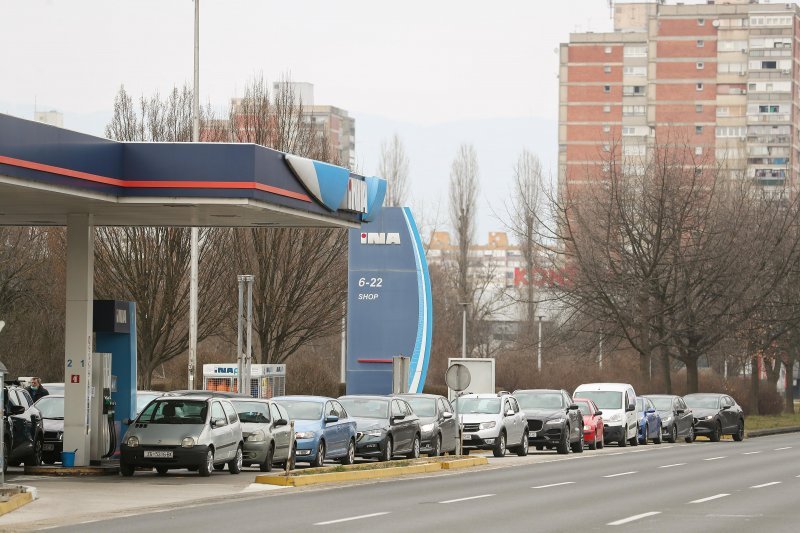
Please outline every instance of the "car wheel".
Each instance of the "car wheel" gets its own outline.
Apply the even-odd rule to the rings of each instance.
[[[662,436],[663,428],[659,423],[659,425],[656,437],[653,440],[654,444],[661,444],[662,442]]]
[[[638,434],[637,432],[629,441],[632,447],[633,446],[638,446],[639,443]]]
[[[343,465],[353,465],[355,458],[355,443],[352,439],[348,446],[347,454],[339,461]]]
[[[719,442],[721,439],[722,431],[721,424],[719,421],[715,423],[714,429],[709,438],[713,442]]]
[[[628,446],[629,442],[626,435],[622,435],[624,436],[618,441],[618,447],[622,447],[623,448]]]
[[[441,449],[442,443],[442,438],[440,434],[436,436],[429,456],[435,457],[443,454]]]
[[[589,448],[590,450],[594,450],[598,449],[598,437],[596,433],[595,433],[593,441],[589,444]]]
[[[311,465],[313,467],[319,467],[323,466],[325,459],[325,442],[321,440],[319,443],[317,453],[314,459],[312,460]]]
[[[135,469],[134,465],[121,461],[120,464],[120,472],[123,477],[130,477],[134,475]]]
[[[415,435],[411,450],[407,456],[407,458],[412,459],[416,459],[420,457],[420,435]]]
[[[560,439],[558,444],[556,448],[558,454],[568,454],[569,450],[569,426],[565,426],[562,430]]]
[[[274,444],[275,443],[271,444],[264,462],[259,465],[261,472],[268,472],[272,471],[274,452]]]
[[[521,457],[527,456],[529,448],[529,435],[527,431],[523,432],[522,440],[519,446],[517,451],[517,455]]]
[[[156,472],[160,475],[162,476],[167,474],[169,470],[168,468],[163,466],[158,466],[160,467],[156,467]]]
[[[585,445],[583,433],[581,432],[580,438],[579,439],[576,443],[572,443],[571,446],[573,453],[582,453]]]
[[[506,436],[505,432],[501,431],[498,437],[495,441],[495,443],[492,450],[495,457],[504,457],[506,450]]]
[[[603,449],[604,447],[604,434],[600,431],[600,435],[595,437],[595,439],[597,443],[596,449]]]
[[[689,434],[685,437],[685,441],[686,443],[690,443],[694,442],[695,438],[694,427],[692,426],[691,425]]]
[[[675,443],[677,440],[677,429],[676,425],[673,425],[670,431],[670,435],[667,439],[669,443]]]
[[[210,476],[214,469],[214,452],[212,448],[207,451],[206,459],[203,463],[199,465],[198,472],[201,477],[206,477]]]
[[[736,433],[733,434],[733,440],[739,442],[743,440],[744,438],[744,421],[740,419]]]
[[[34,448],[30,455],[24,460],[25,467],[32,466],[40,466],[42,463],[43,445],[43,441],[41,438],[37,438],[34,444]]]
[[[643,435],[643,439],[638,439],[639,444],[646,445],[648,444],[648,442],[649,426],[646,424],[644,427],[642,434]]]
[[[390,461],[393,455],[393,440],[391,436],[387,436],[386,442],[384,448],[379,457],[379,461],[383,462]]]
[[[231,474],[238,474],[242,471],[243,457],[243,452],[241,444],[237,449],[235,456],[232,460],[228,462],[228,469]]]

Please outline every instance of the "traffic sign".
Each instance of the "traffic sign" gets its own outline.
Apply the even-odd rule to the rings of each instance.
[[[468,368],[464,365],[457,363],[450,366],[446,372],[445,381],[449,388],[457,392],[459,392],[467,389],[471,381],[471,376]]]

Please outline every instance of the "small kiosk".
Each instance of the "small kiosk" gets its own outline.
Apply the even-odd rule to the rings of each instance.
[[[285,395],[286,369],[286,364],[252,364],[251,371],[250,395],[256,398],[271,398],[275,396]],[[238,390],[238,364],[203,364],[203,390],[216,391],[234,392]]]

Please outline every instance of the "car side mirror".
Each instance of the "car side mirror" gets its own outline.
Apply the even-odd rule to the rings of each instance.
[[[337,415],[327,415],[325,419],[325,423],[331,423],[338,422],[339,418]]]
[[[634,412],[635,410],[635,405],[628,405],[626,408],[626,412]]]
[[[19,405],[11,405],[8,411],[10,415],[18,415],[24,413],[26,409],[23,406]]]
[[[449,419],[453,418],[453,414],[450,412],[444,412],[443,411],[442,416],[445,419]]]
[[[216,427],[215,428],[224,426],[225,424],[224,420],[223,420],[219,418],[212,420],[212,427]]]
[[[274,423],[274,427],[280,427],[288,425],[288,421],[285,419],[276,419]]]
[[[651,414],[655,413],[657,411],[653,408],[648,408],[646,412],[646,413]]]
[[[602,411],[598,410],[598,412],[597,410],[594,416],[601,416],[603,414]]]
[[[576,404],[571,404],[570,406],[569,404],[568,410],[578,410],[579,408],[580,407]]]
[[[726,410],[730,409],[731,406],[730,405],[726,405],[722,407],[722,410]]]
[[[391,423],[394,424],[405,419],[406,418],[405,415],[395,415],[391,417]]]
[[[505,413],[506,418],[507,417],[514,416],[515,413],[514,412],[512,409],[508,409]]]

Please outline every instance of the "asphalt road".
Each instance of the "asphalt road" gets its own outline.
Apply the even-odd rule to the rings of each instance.
[[[518,458],[507,457],[493,463],[501,468],[304,491],[294,490],[274,492],[253,499],[203,505],[77,525],[56,531],[104,531],[127,532],[149,531],[194,532],[227,528],[238,533],[253,531],[414,531],[435,529],[445,531],[582,531],[624,529],[643,531],[743,531],[759,529],[772,532],[797,531],[800,478],[800,440],[795,433],[736,442],[650,445],[568,455],[563,460],[527,465]]]

